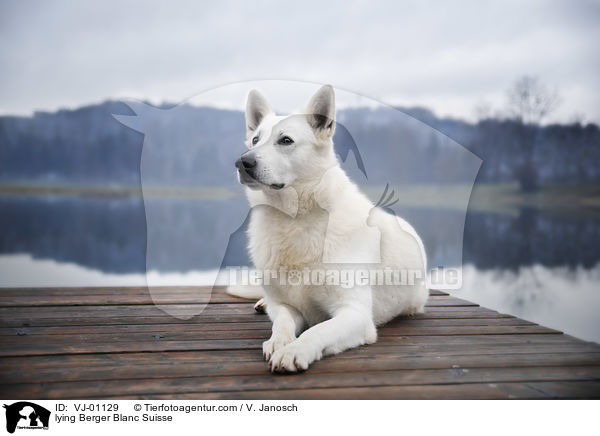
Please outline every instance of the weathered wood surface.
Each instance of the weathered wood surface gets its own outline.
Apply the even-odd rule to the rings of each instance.
[[[254,313],[251,302],[228,296],[222,289],[192,288],[155,288],[151,294],[144,288],[0,289],[0,394],[3,398],[54,399],[67,398],[306,399],[358,399],[567,398],[600,398],[600,345],[583,341],[527,321],[493,311],[440,292],[433,292],[424,315],[397,319],[380,329],[378,342],[315,362],[306,373],[291,375],[272,375],[262,359],[261,344],[269,336],[270,322],[266,316]],[[173,317],[156,307],[154,303],[167,306]],[[189,317],[205,306],[201,314]]]

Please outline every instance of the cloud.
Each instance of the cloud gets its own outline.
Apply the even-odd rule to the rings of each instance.
[[[600,108],[595,97],[600,89],[596,43],[600,36],[597,24],[600,13],[598,2],[489,2],[472,0],[451,4],[447,2],[328,2],[326,9],[320,1],[293,2],[285,5],[278,2],[220,2],[216,4],[193,2],[36,2],[12,2],[1,5],[0,54],[4,62],[0,75],[0,113],[29,113],[34,110],[71,107],[108,98],[132,97],[148,99],[154,102],[182,100],[202,90],[235,81],[274,78],[324,82],[393,104],[429,106],[440,114],[469,118],[478,102],[489,101],[499,108],[504,102],[504,92],[517,75],[533,74],[560,91],[564,101],[554,118],[567,121],[574,113],[585,114],[588,119],[600,121]]]

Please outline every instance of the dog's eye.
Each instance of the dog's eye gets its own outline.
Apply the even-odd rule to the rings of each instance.
[[[256,145],[259,139],[258,136],[254,137],[252,140],[252,144],[255,145]]]
[[[287,136],[286,136],[282,138],[277,142],[281,145],[289,145],[293,144],[294,141],[290,138]]]

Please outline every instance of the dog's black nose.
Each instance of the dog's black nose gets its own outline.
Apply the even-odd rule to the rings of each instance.
[[[240,162],[244,169],[247,170],[255,168],[257,164],[255,157],[252,155],[242,155],[238,162]],[[236,161],[236,165],[239,169],[239,166]]]

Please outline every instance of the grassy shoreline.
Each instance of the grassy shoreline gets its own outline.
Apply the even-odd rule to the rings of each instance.
[[[476,184],[472,190],[468,206],[470,210],[508,214],[518,214],[521,209],[527,207],[554,213],[570,213],[600,215],[600,184],[576,185],[566,185],[550,184],[541,186],[536,192],[528,193],[521,192],[517,184]],[[237,195],[234,191],[221,187],[144,186],[143,190],[140,186],[114,185],[84,185],[7,183],[0,185],[0,196],[71,196],[116,198],[139,197],[213,199],[226,199]],[[471,186],[462,184],[451,185],[404,185],[396,187],[396,195],[401,205],[412,207],[464,210]],[[363,191],[374,201],[378,199],[384,187],[374,186],[362,186]]]
[[[470,192],[470,185],[405,185],[395,191],[400,204],[407,206],[439,208],[459,210],[464,210],[464,200],[471,193],[468,204],[468,210],[516,215],[524,208],[532,208],[549,213],[590,214],[600,217],[600,184],[578,185],[564,185],[550,184],[541,186],[536,192],[526,193],[520,191],[518,184],[508,183],[504,184],[476,184]],[[364,189],[371,199],[377,199],[377,192],[371,188]]]
[[[171,186],[150,186],[142,188],[138,186],[116,185],[60,185],[14,184],[0,184],[0,196],[83,196],[119,198],[126,197],[140,197],[144,196],[155,197],[163,197],[168,198],[172,197],[191,198],[209,199],[220,198],[230,198],[236,194],[227,188],[215,187],[193,187]]]

